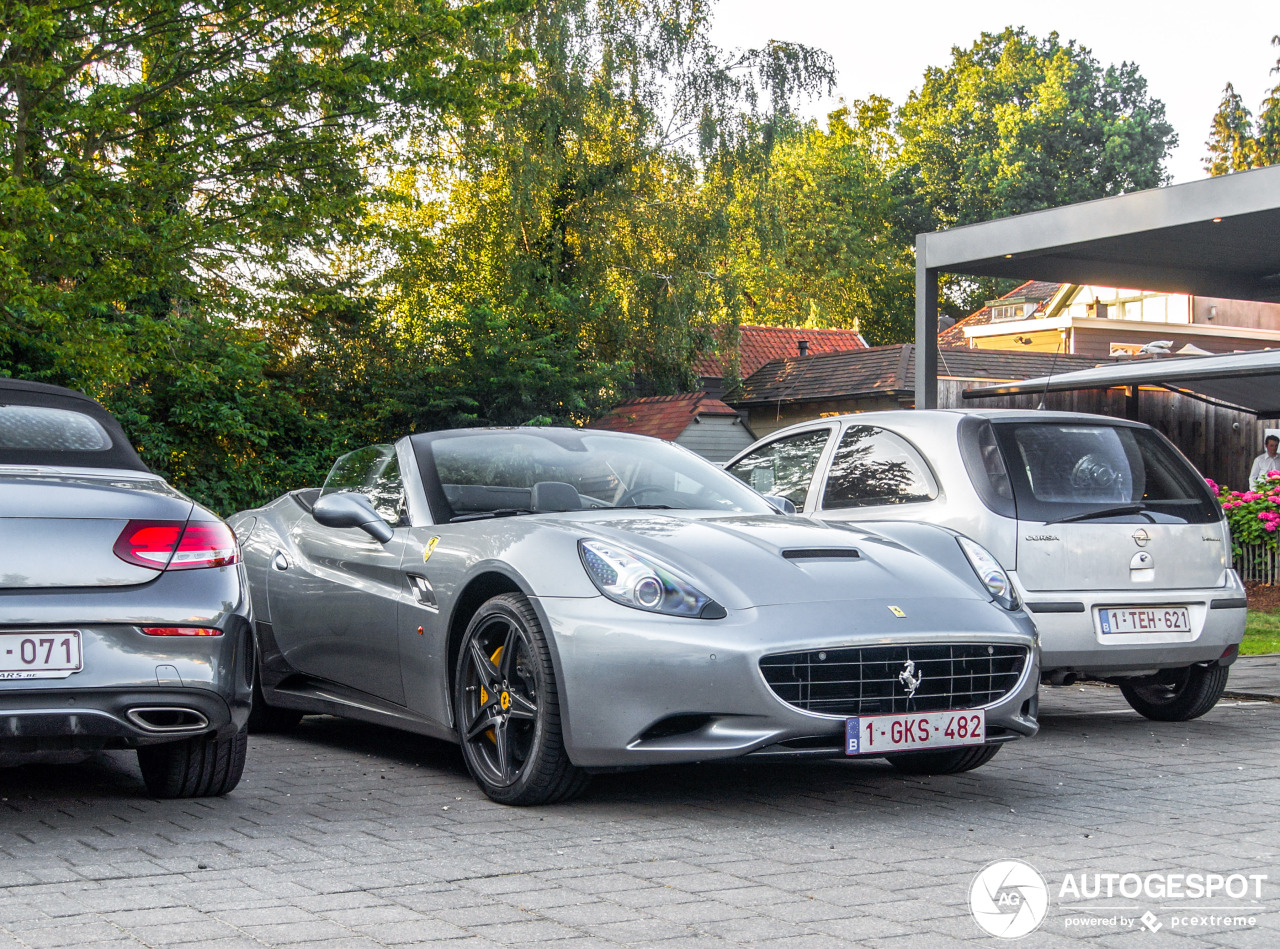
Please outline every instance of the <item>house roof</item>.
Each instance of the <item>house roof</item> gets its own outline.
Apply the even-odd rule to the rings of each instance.
[[[609,413],[590,422],[587,427],[592,428],[648,435],[674,442],[699,415],[736,417],[738,412],[718,399],[711,398],[704,392],[688,394],[639,398],[623,402],[613,408]]]
[[[807,402],[872,395],[912,395],[914,391],[915,344],[896,344],[869,348],[861,351],[805,357],[792,357],[771,361],[743,382],[741,388],[727,397],[736,405],[778,402]],[[1109,364],[1115,360],[1082,356],[1005,350],[967,349],[943,349],[939,355],[939,378],[948,378],[1014,381],[1061,371],[1088,368]]]
[[[866,349],[867,345],[858,332],[847,329],[826,329],[743,325],[739,327],[738,370],[740,377],[745,379],[770,360],[797,355],[800,341],[808,341],[810,354],[841,352]],[[701,378],[722,378],[725,370],[722,340],[718,341],[715,351],[702,353],[694,362],[694,369]]]
[[[988,305],[958,321],[938,335],[938,343],[940,347],[967,347],[968,344],[964,329],[970,327],[992,323],[992,307]],[[1048,303],[1062,286],[1059,282],[1027,281],[999,299],[1023,299],[1040,301],[1031,316],[1037,316],[1043,313]]]

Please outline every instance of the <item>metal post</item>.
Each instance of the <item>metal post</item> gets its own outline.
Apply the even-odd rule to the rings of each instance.
[[[1139,420],[1139,386],[1135,384],[1127,387],[1126,398],[1126,418],[1135,421]]]
[[[938,271],[926,267],[924,242],[927,235],[918,235],[917,241],[916,308],[915,383],[915,407],[929,409],[938,408]]]

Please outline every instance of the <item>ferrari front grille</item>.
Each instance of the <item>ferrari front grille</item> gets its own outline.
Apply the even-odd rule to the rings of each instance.
[[[760,669],[773,692],[787,704],[806,711],[837,716],[921,712],[976,708],[991,705],[1010,693],[1018,684],[1029,656],[1026,646],[995,644],[914,644],[889,646],[845,647],[767,656],[760,660]]]

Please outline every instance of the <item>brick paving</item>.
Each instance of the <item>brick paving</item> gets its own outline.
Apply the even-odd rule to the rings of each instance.
[[[188,949],[432,946],[466,949],[513,946],[586,947],[928,947],[1014,945],[983,933],[968,910],[968,889],[978,871],[995,859],[1023,858],[1047,879],[1051,898],[1045,923],[1017,946],[1280,946],[1280,703],[1227,701],[1197,723],[1156,724],[1132,714],[1114,689],[1090,686],[1042,691],[1042,735],[1007,747],[988,765],[964,776],[905,778],[881,762],[811,762],[690,766],[599,777],[580,801],[551,808],[513,809],[491,804],[470,782],[454,747],[427,739],[329,718],[309,718],[292,736],[254,736],[244,782],[223,800],[159,802],[146,798],[132,754],[107,753],[78,764],[0,768],[0,948],[182,946]],[[1087,873],[1267,873],[1260,900],[1165,902],[1147,898],[1064,904],[1057,889],[1066,875]],[[1173,918],[1213,906],[1254,920],[1178,926]],[[1120,904],[1131,921],[1150,908],[1160,931],[1108,919]]]

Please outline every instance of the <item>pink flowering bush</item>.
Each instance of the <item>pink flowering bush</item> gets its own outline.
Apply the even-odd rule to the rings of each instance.
[[[1211,479],[1205,479],[1211,490],[1215,492],[1229,523],[1235,556],[1240,557],[1243,546],[1260,546],[1275,552],[1280,528],[1280,472],[1271,472],[1258,480],[1248,491],[1231,491],[1227,485],[1220,486]]]

